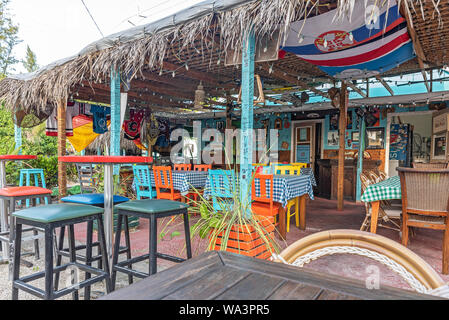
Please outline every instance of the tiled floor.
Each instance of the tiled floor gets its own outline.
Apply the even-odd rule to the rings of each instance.
[[[336,211],[336,201],[329,200],[316,197],[314,201],[308,199],[307,210],[307,227],[305,231],[295,228],[293,218],[290,231],[287,235],[286,243],[280,245],[284,247],[310,234],[324,230],[339,229],[359,229],[365,215],[365,210],[363,205],[347,202],[346,201],[344,211]],[[365,281],[373,270],[367,267],[374,265],[378,268],[381,284],[405,288],[409,288],[406,282],[387,268],[368,258],[350,255],[331,255],[311,262],[306,267],[319,271],[354,278]],[[443,232],[425,229],[418,229],[415,236],[411,237],[408,247],[431,265],[442,277],[445,281],[449,281],[449,276],[441,275],[442,243]],[[159,252],[185,257],[185,244],[182,220],[180,219],[172,223],[165,231],[166,237],[158,242]],[[141,219],[139,227],[131,232],[131,238],[133,255],[138,255],[147,252],[149,240],[148,227],[148,220]],[[192,243],[194,256],[201,254],[207,247],[207,241],[196,238]],[[399,235],[397,231],[379,227],[377,233],[399,242]],[[159,271],[174,265],[171,262],[159,259],[158,264]],[[77,240],[85,239],[85,226],[77,226]],[[162,231],[168,220],[160,221],[158,232]],[[182,234],[171,239],[170,235],[175,229]],[[191,220],[191,225],[198,219],[194,217]]]

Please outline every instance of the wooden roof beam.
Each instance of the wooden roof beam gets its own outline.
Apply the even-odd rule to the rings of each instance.
[[[347,81],[347,86],[351,88],[352,90],[356,92],[361,96],[364,98],[368,97],[366,96],[368,95],[364,92],[354,84],[350,81]]]
[[[235,89],[235,86],[231,84],[226,84],[222,83],[215,77],[208,73],[192,69],[186,70],[185,66],[181,66],[168,62],[164,61],[163,65],[163,69],[166,70],[178,72],[184,76],[193,79],[216,85],[217,87],[221,87],[227,89]],[[222,79],[225,81],[229,81],[231,79]]]
[[[432,92],[427,78],[426,70],[425,72],[426,67],[423,62],[426,61],[426,57],[413,25],[412,17],[411,16],[407,1],[403,1],[401,5],[401,14],[405,17],[407,24],[408,29],[417,58],[418,62],[423,78],[425,84],[428,92]]]
[[[179,97],[179,98],[192,100],[194,97],[194,92],[190,93],[190,94],[184,91],[175,89],[175,88],[171,89],[166,86],[162,84],[158,84],[150,83],[149,81],[145,81],[135,79],[131,81],[131,91],[135,88],[140,89],[146,89],[150,90],[159,94],[163,94],[175,97]]]
[[[296,77],[290,75],[286,72],[278,67],[271,70],[271,74],[270,71],[270,66],[266,63],[265,63],[261,65],[263,70],[269,72],[271,76],[278,79],[283,80],[291,84],[294,84],[300,87],[305,90],[309,90],[316,94],[326,98],[329,98],[327,93],[310,86],[305,82],[296,78]]]
[[[149,102],[158,104],[164,106],[179,106],[180,104],[174,101],[170,101],[164,96],[162,99],[150,94],[145,93],[137,92],[131,90],[127,92],[129,97],[132,98],[144,100]],[[102,95],[106,95],[104,96],[110,95],[110,91],[109,86],[102,84],[97,84],[91,83],[93,84],[88,84],[83,87],[74,88],[73,90],[79,91],[83,88],[92,91],[92,96]],[[186,105],[186,103],[182,102],[181,105]]]
[[[377,75],[376,78],[385,88],[393,97],[394,93],[392,89],[388,84],[381,76]]]

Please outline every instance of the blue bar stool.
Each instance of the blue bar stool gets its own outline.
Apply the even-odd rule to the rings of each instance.
[[[31,186],[31,177],[34,176],[34,186],[37,187],[41,187],[45,189],[46,187],[45,179],[44,174],[44,169],[34,168],[32,169],[21,169],[20,171],[20,175],[19,186],[24,186],[24,175],[25,177],[25,186]],[[30,203],[30,199],[26,199],[26,207],[28,208]],[[40,204],[40,200],[41,199],[37,198],[37,204]],[[45,204],[48,204],[48,201],[46,197],[45,200]],[[39,183],[39,176],[41,181],[41,186]],[[19,205],[21,205],[21,201],[20,200]]]

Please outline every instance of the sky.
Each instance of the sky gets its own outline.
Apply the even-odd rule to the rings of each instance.
[[[89,15],[81,0],[11,0],[9,7],[14,23],[19,26],[19,38],[23,41],[15,48],[15,56],[20,60],[24,59],[27,45],[29,45],[31,49],[36,55],[39,66],[44,66],[57,60],[75,55],[90,43],[102,38],[102,36]],[[131,28],[135,25],[140,25],[161,19],[202,1],[203,0],[83,0],[104,36]],[[21,64],[17,64],[14,73],[25,73],[26,71]]]

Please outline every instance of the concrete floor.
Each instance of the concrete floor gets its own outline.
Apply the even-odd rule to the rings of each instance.
[[[307,208],[307,227],[304,232],[295,227],[293,221],[285,243],[281,243],[281,247],[285,247],[299,239],[316,232],[333,229],[359,229],[365,215],[365,206],[345,201],[345,209],[341,212],[336,210],[336,201],[316,197],[314,201],[308,199]],[[344,254],[346,255],[334,255],[321,258],[310,263],[304,267],[319,271],[357,279],[365,281],[371,273],[369,266],[375,266],[379,268],[380,284],[409,289],[408,284],[393,272],[368,258]],[[411,237],[408,247],[431,265],[442,277],[445,281],[449,281],[449,276],[441,274],[442,254],[442,240],[443,232],[425,229],[417,229],[415,236]],[[186,257],[184,240],[182,219],[180,218],[169,225],[165,232],[167,236],[158,242],[158,252]],[[141,219],[139,227],[131,232],[131,239],[133,256],[148,252],[149,241],[148,220]],[[197,238],[192,243],[194,257],[204,252],[207,247],[207,241]],[[399,242],[400,238],[397,231],[384,228],[378,228],[378,234],[382,235]],[[83,242],[85,238],[85,226],[80,225],[75,228],[77,241]],[[158,272],[174,265],[175,264],[158,258]],[[158,232],[162,231],[163,226],[166,226],[168,219],[159,222]],[[171,239],[170,233],[176,229],[182,234]],[[148,268],[148,263],[142,262],[138,268],[144,270]],[[198,218],[192,216],[191,226]],[[126,282],[126,277],[122,279]]]

